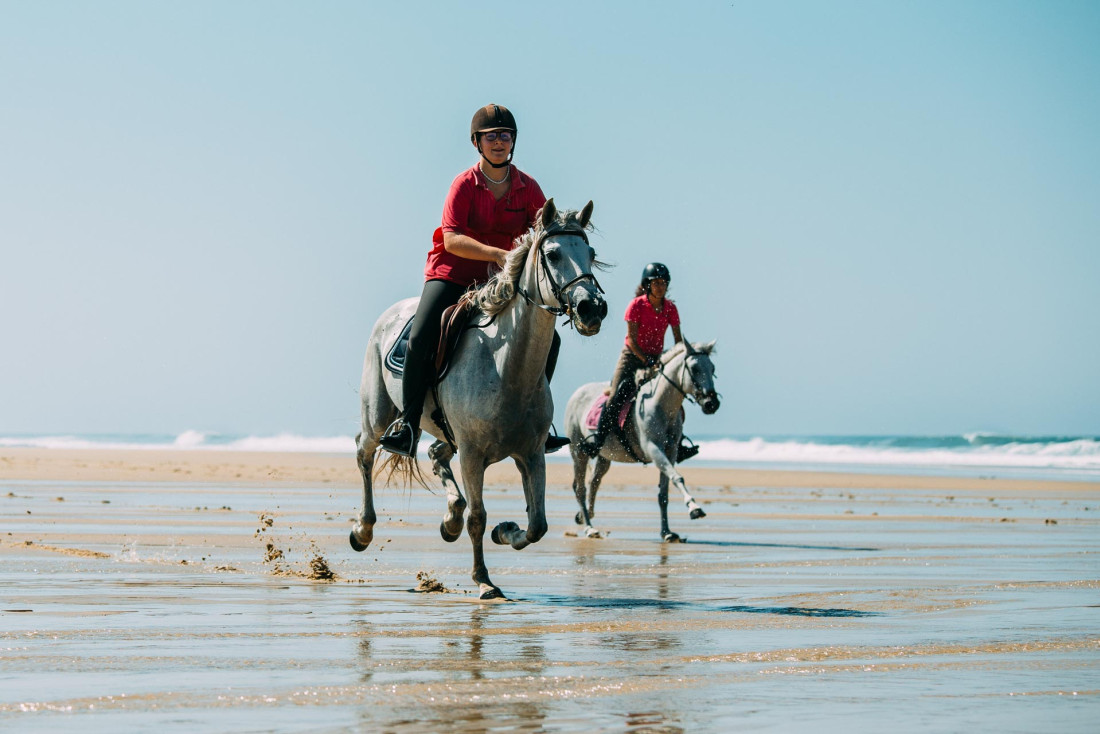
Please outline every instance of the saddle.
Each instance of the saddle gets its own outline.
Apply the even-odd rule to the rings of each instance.
[[[605,407],[610,399],[610,395],[606,391],[600,394],[590,407],[585,417],[585,427],[593,431],[598,429],[600,418]],[[624,429],[633,409],[634,399],[632,398],[621,407],[616,423],[620,430]]]
[[[441,315],[441,326],[440,337],[435,354],[435,382],[441,381],[448,372],[451,360],[456,351],[459,340],[466,325],[475,311],[472,300],[463,295],[457,303],[446,308]],[[404,326],[385,357],[384,364],[391,373],[399,377],[403,375],[405,361],[413,317],[410,317]]]
[[[624,449],[637,461],[644,464],[649,463],[635,452],[633,443],[628,437],[633,435],[634,413],[634,407],[637,397],[636,389],[620,410],[616,418],[614,431]],[[585,415],[584,425],[588,430],[597,431],[601,415],[610,398],[609,392],[605,391],[596,398]],[[679,464],[696,455],[700,449],[688,436],[682,435],[680,444],[677,448],[675,463]],[[680,412],[681,423],[686,417],[686,412],[681,405]]]

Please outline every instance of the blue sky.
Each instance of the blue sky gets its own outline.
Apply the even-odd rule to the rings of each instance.
[[[1089,2],[627,2],[468,6],[456,3],[104,2],[0,3],[0,433],[175,432],[354,434],[358,421],[357,384],[373,319],[392,301],[419,293],[423,264],[450,180],[476,160],[467,138],[471,113],[490,100],[510,106],[520,123],[516,160],[563,207],[595,201],[596,248],[618,267],[602,277],[613,310],[602,334],[589,340],[568,331],[554,387],[559,416],[576,385],[609,377],[625,331],[621,317],[645,262],[665,261],[689,339],[718,341],[718,383],[726,401],[716,416],[688,415],[688,433],[957,433],[1100,434],[1100,5]]]

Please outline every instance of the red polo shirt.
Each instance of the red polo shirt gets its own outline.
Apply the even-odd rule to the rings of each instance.
[[[645,354],[655,356],[663,351],[664,336],[668,326],[679,326],[680,322],[678,312],[673,302],[666,297],[663,302],[661,311],[657,311],[650,302],[647,295],[643,294],[632,300],[626,309],[625,320],[639,324],[637,341],[639,349]],[[629,332],[625,342],[629,347]]]
[[[443,243],[443,233],[450,232],[468,236],[484,244],[506,250],[511,250],[515,239],[527,231],[534,223],[536,214],[545,203],[546,198],[535,180],[514,166],[510,166],[511,188],[500,200],[494,199],[477,164],[457,176],[450,187],[444,206],[441,226],[435,230],[432,248],[428,255],[425,270],[425,280],[440,279],[464,285],[486,281],[496,269],[495,263],[467,259],[447,252]]]

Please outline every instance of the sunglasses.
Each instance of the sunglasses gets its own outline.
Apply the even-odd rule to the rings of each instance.
[[[482,138],[489,142],[495,142],[499,140],[506,143],[513,141],[513,133],[510,131],[492,131],[488,132],[482,133]]]

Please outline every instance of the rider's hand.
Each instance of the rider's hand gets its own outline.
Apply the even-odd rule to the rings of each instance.
[[[655,367],[658,363],[658,358],[648,354],[645,358],[645,363],[646,367]]]
[[[505,250],[498,250],[498,253],[496,255],[496,264],[502,269],[504,268],[507,258],[509,251]]]

